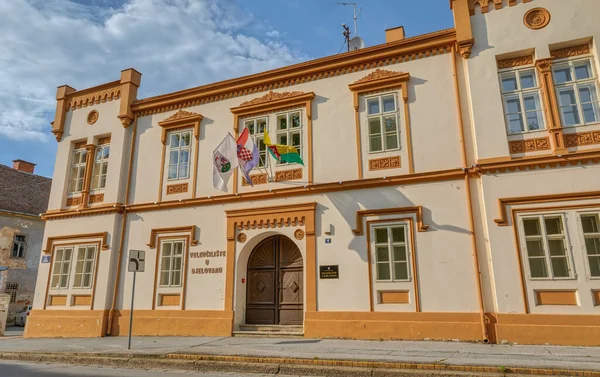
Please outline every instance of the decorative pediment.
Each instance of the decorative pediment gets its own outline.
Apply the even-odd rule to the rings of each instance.
[[[197,113],[180,110],[175,113],[169,117],[162,121],[158,122],[158,124],[162,129],[161,141],[164,145],[166,142],[167,132],[180,128],[185,127],[193,127],[194,131],[194,136],[198,141],[199,135],[200,123],[204,117],[202,115]]]
[[[178,120],[195,117],[201,116],[200,114],[192,112],[185,111],[183,110],[179,110],[179,111],[175,113],[161,122],[165,122]]]
[[[376,70],[372,72],[366,76],[354,82],[353,84],[359,84],[372,81],[390,78],[398,77],[404,75],[404,73],[402,72],[391,71],[389,70],[376,69]]]
[[[248,106],[260,104],[278,100],[286,99],[292,97],[298,96],[306,94],[306,93],[298,91],[288,92],[275,92],[271,91],[266,94],[260,97],[241,103],[240,107],[244,106]]]

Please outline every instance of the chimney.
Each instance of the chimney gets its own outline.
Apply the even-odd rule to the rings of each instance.
[[[405,38],[405,31],[403,25],[398,27],[388,29],[385,31],[386,35],[386,43],[389,43],[402,40]]]
[[[33,174],[36,164],[31,163],[23,160],[17,159],[18,160],[13,160],[13,169],[14,169],[28,173]]]

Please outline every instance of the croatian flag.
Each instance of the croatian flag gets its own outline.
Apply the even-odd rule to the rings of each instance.
[[[237,155],[240,168],[247,182],[252,186],[252,181],[249,175],[250,171],[259,164],[259,154],[258,149],[249,135],[248,128],[245,128],[240,135],[237,141]]]

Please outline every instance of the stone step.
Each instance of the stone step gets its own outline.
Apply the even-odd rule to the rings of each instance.
[[[240,331],[247,332],[255,332],[276,333],[303,333],[303,325],[240,325]]]
[[[288,332],[280,331],[276,332],[262,331],[234,331],[233,334],[234,337],[246,337],[251,338],[249,337],[262,338],[303,338],[304,336],[303,332]]]

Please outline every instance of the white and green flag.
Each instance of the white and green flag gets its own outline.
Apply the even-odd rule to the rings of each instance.
[[[221,191],[226,192],[228,191],[228,181],[234,170],[234,169],[238,167],[237,144],[233,136],[229,132],[227,135],[219,145],[213,152],[213,187]]]

